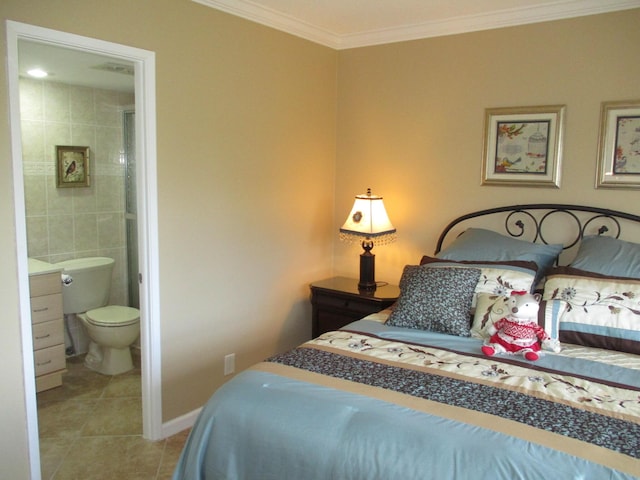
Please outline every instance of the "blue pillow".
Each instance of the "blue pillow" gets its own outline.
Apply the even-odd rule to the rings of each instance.
[[[640,278],[640,244],[623,241],[612,237],[596,236],[585,236],[582,240],[576,257],[571,264],[571,267],[590,272],[620,277],[636,278]]]
[[[469,228],[462,233],[453,243],[436,255],[437,258],[460,261],[466,260],[485,261],[507,261],[519,260],[535,262],[539,268],[538,273],[539,277],[544,276],[544,272],[552,267],[564,247],[560,244],[539,244],[513,238],[488,230],[476,228]]]

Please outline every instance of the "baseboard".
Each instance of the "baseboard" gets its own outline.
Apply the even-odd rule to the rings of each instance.
[[[202,407],[176,418],[162,424],[162,438],[167,438],[189,428],[190,428],[194,425],[196,420],[202,409]]]

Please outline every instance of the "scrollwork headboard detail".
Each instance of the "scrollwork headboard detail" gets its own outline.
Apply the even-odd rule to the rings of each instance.
[[[640,216],[624,212],[588,206],[561,204],[525,204],[498,207],[469,213],[452,220],[443,230],[436,245],[436,254],[441,251],[448,235],[463,223],[481,217],[504,214],[504,232],[499,232],[515,238],[522,238],[532,242],[548,244],[560,242],[554,241],[548,241],[545,228],[552,223],[557,226],[559,222],[566,237],[562,242],[565,250],[577,245],[584,235],[606,235],[621,239],[624,224],[633,225],[640,229]],[[640,238],[634,238],[637,243]]]

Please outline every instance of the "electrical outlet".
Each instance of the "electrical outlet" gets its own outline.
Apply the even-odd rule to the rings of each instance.
[[[235,353],[227,354],[224,358],[224,375],[230,375],[234,373],[235,369]]]

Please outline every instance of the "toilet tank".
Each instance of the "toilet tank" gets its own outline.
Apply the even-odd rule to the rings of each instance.
[[[64,314],[80,313],[107,305],[109,300],[114,259],[106,257],[85,257],[56,263],[55,266],[63,268],[62,275],[69,275],[73,281],[69,284],[64,286],[62,290],[63,300],[63,310]]]

